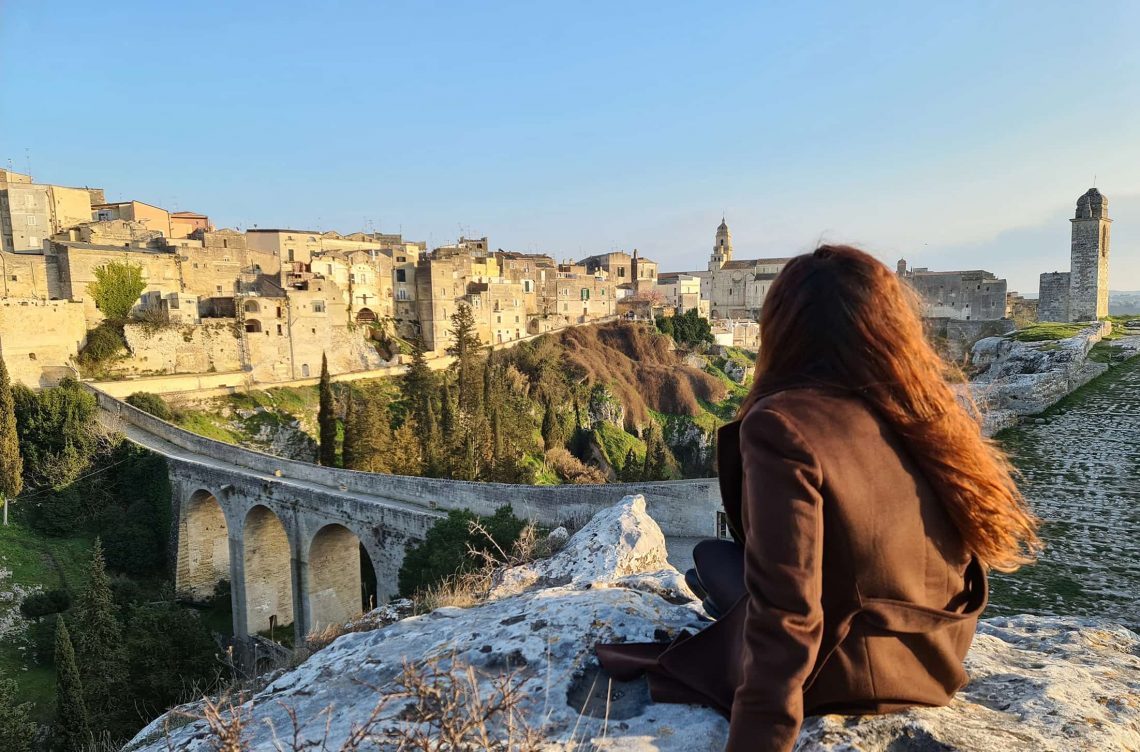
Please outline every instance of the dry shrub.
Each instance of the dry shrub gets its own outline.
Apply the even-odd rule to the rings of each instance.
[[[481,559],[481,564],[474,570],[458,573],[431,587],[418,591],[413,598],[413,613],[421,614],[443,607],[468,608],[484,601],[496,583],[496,573],[507,567],[517,566],[552,555],[554,551],[548,539],[539,537],[538,527],[529,522],[522,530],[509,552],[503,551],[494,541],[487,530],[477,521],[471,521],[470,530],[489,540],[496,551],[490,552],[469,547],[470,552]]]
[[[517,673],[503,674],[489,679],[490,689],[486,697],[480,687],[480,676],[473,667],[453,664],[449,669],[442,668],[438,658],[421,665],[406,664],[397,682],[397,690],[387,698],[412,700],[400,713],[406,720],[400,727],[387,729],[383,736],[385,741],[394,742],[398,749],[422,752],[440,752],[458,750],[490,750],[494,752],[537,752],[542,746],[542,737],[528,725],[520,707],[525,698],[521,688],[522,682]]]
[[[573,484],[598,484],[606,482],[606,477],[600,469],[585,464],[563,447],[556,447],[546,451],[545,456],[546,462],[558,475],[563,481]]]
[[[725,398],[727,391],[723,383],[713,376],[686,364],[672,349],[669,338],[652,333],[644,324],[617,322],[599,326],[570,328],[559,336],[564,349],[563,359],[569,370],[586,383],[608,384],[626,409],[626,425],[630,428],[646,425],[649,419],[649,409],[672,414],[697,415],[701,409],[698,400],[718,402]]]

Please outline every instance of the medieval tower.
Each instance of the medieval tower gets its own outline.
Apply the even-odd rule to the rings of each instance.
[[[1108,201],[1096,188],[1092,188],[1078,199],[1075,217],[1071,220],[1072,226],[1069,310],[1069,321],[1091,321],[1108,316],[1108,271],[1111,221],[1108,211]]]
[[[722,221],[717,229],[715,242],[713,251],[710,258],[708,270],[711,272],[721,269],[728,262],[732,260],[732,236],[724,218],[722,216]]]
[[[1071,254],[1070,271],[1046,273],[1040,276],[1038,311],[1038,321],[1067,322],[1093,321],[1108,315],[1108,272],[1111,220],[1108,213],[1108,200],[1094,187],[1078,198],[1075,216],[1071,221]]]

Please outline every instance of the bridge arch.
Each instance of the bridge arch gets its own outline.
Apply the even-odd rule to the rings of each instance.
[[[246,631],[251,635],[270,630],[272,626],[277,633],[286,634],[282,629],[294,622],[292,547],[285,526],[275,512],[267,506],[256,504],[248,511],[243,522],[243,559]]]
[[[206,489],[197,489],[181,505],[178,527],[178,552],[175,576],[176,591],[183,597],[193,601],[205,601],[214,595],[217,584],[221,581],[230,578],[230,555],[228,527],[223,509],[214,493]]]
[[[337,523],[323,525],[315,534],[309,544],[307,560],[307,609],[305,623],[309,630],[316,631],[332,624],[342,623],[376,605],[375,576],[371,559],[357,534],[345,526]]]

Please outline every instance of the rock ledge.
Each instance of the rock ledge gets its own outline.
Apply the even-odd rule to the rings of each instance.
[[[701,707],[651,704],[643,681],[612,687],[600,673],[591,650],[597,641],[642,641],[668,639],[682,629],[699,629],[704,615],[676,571],[666,563],[663,537],[640,496],[631,496],[594,517],[554,558],[506,571],[488,602],[469,609],[446,608],[372,631],[346,634],[296,668],[276,678],[241,709],[248,718],[242,742],[247,750],[275,750],[274,740],[291,738],[290,711],[297,715],[302,739],[321,739],[328,729],[327,748],[337,749],[354,726],[372,714],[380,690],[392,687],[405,662],[436,658],[445,671],[454,665],[475,667],[481,689],[490,692],[494,679],[512,671],[523,698],[520,708],[528,726],[542,736],[544,749],[652,750],[694,752],[723,749],[728,725],[718,714]],[[801,751],[896,752],[903,750],[1140,750],[1140,636],[1118,626],[1093,620],[1020,616],[983,621],[968,661],[972,682],[949,707],[862,718],[825,717],[807,720],[796,749]],[[204,752],[214,748],[203,721],[185,719],[201,713],[193,704],[155,720],[126,747],[131,750]],[[395,728],[406,722],[406,702],[394,701],[382,710],[379,727]]]

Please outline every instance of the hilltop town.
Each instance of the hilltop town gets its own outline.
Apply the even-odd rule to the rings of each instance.
[[[619,318],[643,320],[695,310],[711,322],[715,343],[755,351],[759,346],[758,317],[768,289],[789,258],[735,259],[732,234],[725,220],[718,226],[705,270],[660,272],[658,263],[635,250],[601,253],[577,260],[557,260],[548,254],[492,249],[488,238],[466,238],[436,248],[393,234],[277,228],[217,229],[206,214],[168,210],[137,200],[107,202],[104,190],[35,183],[31,176],[0,169],[0,349],[14,380],[45,387],[75,374],[103,379],[182,374],[227,374],[233,383],[282,383],[316,376],[325,355],[332,373],[361,372],[399,364],[414,342],[430,354],[442,355],[451,343],[451,317],[462,304],[470,307],[482,343],[505,346],[547,332]],[[1072,270],[1042,274],[1039,302],[1007,290],[1006,281],[986,270],[932,271],[898,262],[898,273],[920,293],[933,330],[956,354],[981,336],[1004,333],[1034,320],[1077,321],[1107,316],[1109,229],[1108,202],[1095,188],[1080,197],[1072,226]],[[107,318],[91,291],[101,272],[136,269],[140,291],[125,320],[93,337]]]

